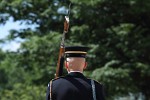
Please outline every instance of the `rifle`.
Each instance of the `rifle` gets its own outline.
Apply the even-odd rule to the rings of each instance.
[[[67,32],[68,34],[69,24],[69,20],[70,10],[71,2],[69,5],[69,8],[67,16],[65,16],[64,27],[63,34],[62,35],[61,42],[60,46],[58,59],[56,71],[55,78],[60,77],[58,76],[62,76],[63,72],[64,59],[65,45],[65,37]]]

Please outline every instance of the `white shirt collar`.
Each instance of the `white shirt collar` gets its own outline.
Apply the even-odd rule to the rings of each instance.
[[[67,73],[75,72],[84,73],[80,71],[71,71]]]

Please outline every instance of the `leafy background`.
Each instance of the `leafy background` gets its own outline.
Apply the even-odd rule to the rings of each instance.
[[[149,55],[150,47],[150,0],[69,0],[0,0],[0,24],[3,25],[12,17],[14,22],[19,21],[20,23],[25,23],[28,25],[36,25],[35,29],[29,28],[17,30],[12,29],[6,39],[1,39],[0,42],[2,44],[8,41],[12,41],[18,38],[25,40],[21,43],[21,47],[16,51],[4,51],[0,48],[0,100],[41,100],[45,99],[47,85],[50,79],[54,78],[55,70],[57,61],[60,39],[62,34],[64,17],[65,16],[70,2],[72,2],[70,18],[70,27],[69,32],[67,35],[66,45],[83,45],[91,47],[88,56],[88,69],[83,73],[88,77],[95,79],[104,84],[106,92],[106,98],[109,100],[126,100],[119,97],[126,97],[127,100],[131,100],[131,95],[133,100],[138,100],[142,95],[142,100],[150,100],[150,53]]]

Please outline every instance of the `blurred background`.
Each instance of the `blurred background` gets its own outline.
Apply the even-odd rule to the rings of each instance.
[[[44,100],[45,98],[47,86],[48,82],[54,77],[58,56],[60,40],[63,30],[64,17],[68,11],[68,7],[71,1],[70,24],[70,28],[66,38],[66,45],[83,45],[88,46],[91,48],[88,54],[88,67],[84,73],[87,77],[92,78],[104,84],[107,100],[150,100],[150,24],[150,0],[0,0],[0,100]]]

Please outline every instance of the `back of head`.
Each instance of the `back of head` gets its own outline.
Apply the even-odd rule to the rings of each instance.
[[[85,58],[75,57],[68,57],[70,58],[66,58],[66,60],[69,64],[68,67],[73,68],[82,68],[84,66],[85,62]]]
[[[72,47],[67,47],[65,48],[65,52],[66,64],[67,70],[76,71],[83,71],[83,68],[84,70],[86,63],[85,65],[86,61],[85,60],[88,48],[89,47],[77,46],[70,46]]]

